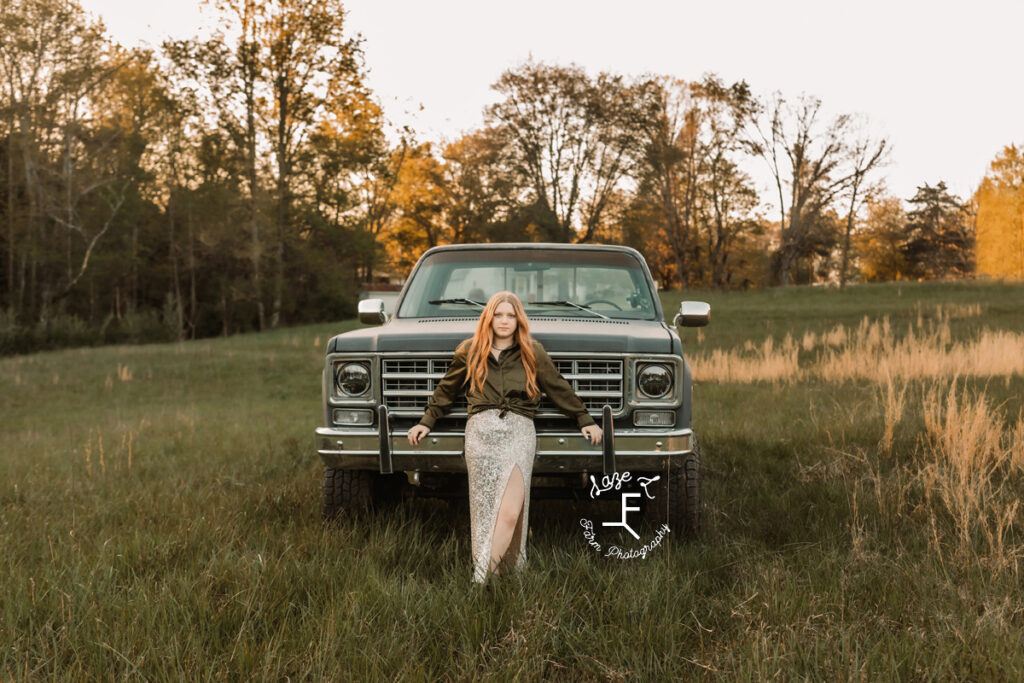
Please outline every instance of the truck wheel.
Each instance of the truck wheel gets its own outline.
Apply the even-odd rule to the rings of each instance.
[[[325,521],[335,520],[343,511],[349,513],[359,513],[367,511],[373,506],[373,494],[374,472],[363,470],[352,470],[329,468],[325,468],[323,477],[322,492],[322,514]]]
[[[657,483],[655,500],[650,501],[645,510],[647,520],[656,526],[667,521],[672,532],[680,532],[685,539],[694,539],[699,535],[701,510],[701,482],[700,449],[695,437],[693,451],[685,456],[681,464],[661,473],[662,479]]]

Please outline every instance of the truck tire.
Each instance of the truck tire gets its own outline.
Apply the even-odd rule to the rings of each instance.
[[[686,539],[694,539],[699,535],[701,520],[701,476],[700,447],[695,438],[693,451],[684,457],[682,463],[661,472],[662,478],[655,487],[656,495],[646,506],[645,513],[648,522],[656,526],[667,522],[671,531],[679,533]]]
[[[374,471],[337,469],[328,467],[324,469],[322,489],[322,513],[324,521],[332,521],[344,512],[358,514],[370,510],[373,504]]]

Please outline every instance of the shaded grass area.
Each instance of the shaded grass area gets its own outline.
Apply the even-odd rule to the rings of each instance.
[[[318,512],[319,466],[310,434],[320,420],[320,367],[328,336],[355,326],[352,322],[191,343],[65,351],[0,360],[0,548],[0,675],[4,678],[426,678],[553,677],[591,680],[824,678],[1011,679],[1024,667],[1024,610],[1019,605],[1021,575],[1012,562],[996,572],[984,543],[966,552],[956,544],[956,527],[912,474],[925,457],[919,399],[931,385],[913,382],[888,450],[879,446],[885,428],[884,389],[867,381],[703,384],[696,386],[694,416],[704,448],[704,534],[696,544],[673,538],[643,561],[605,560],[586,546],[577,521],[584,511],[565,502],[536,500],[532,505],[528,571],[483,591],[471,585],[468,518],[442,501],[415,498],[363,518],[323,527]],[[702,343],[728,349],[790,327],[820,333],[839,322],[880,314],[911,317],[938,304],[980,302],[992,328],[1024,329],[1023,290],[954,285],[906,285],[831,292],[793,288],[784,293],[714,294],[712,323]],[[967,382],[1010,422],[1020,411],[1024,377]],[[1022,543],[1015,527],[1007,542]]]

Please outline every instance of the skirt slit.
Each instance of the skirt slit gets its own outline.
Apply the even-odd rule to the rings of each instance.
[[[518,559],[521,553],[523,516],[523,510],[526,500],[526,486],[517,464],[514,463],[510,471],[496,509],[491,536],[492,545],[497,531],[498,516],[513,479],[517,472],[523,485],[523,500],[519,507],[516,523],[511,537],[501,560],[502,570],[510,566],[518,566]],[[493,544],[488,550],[489,557],[493,555]]]

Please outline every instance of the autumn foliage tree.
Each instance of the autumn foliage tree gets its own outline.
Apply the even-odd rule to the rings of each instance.
[[[1024,151],[1016,145],[1008,145],[992,162],[989,170],[975,194],[974,200],[977,208],[977,267],[979,273],[1000,277],[1019,278],[1024,277]]]
[[[861,277],[868,282],[877,282],[904,279],[910,275],[910,267],[901,249],[906,239],[907,216],[899,198],[888,196],[876,196],[866,201],[866,217],[860,230],[853,235],[853,250],[857,253]]]
[[[648,203],[647,207],[633,206],[632,217],[649,216],[652,241],[658,241],[672,258],[675,272],[672,280],[684,287],[700,281],[704,271],[710,272],[711,283],[721,286],[726,280],[725,267],[737,227],[745,224],[735,219],[736,210],[749,211],[749,182],[736,163],[741,141],[739,134],[755,103],[745,82],[727,85],[711,74],[703,81],[691,83],[667,77],[652,78],[643,84],[642,153],[635,175],[639,184],[634,203]]]
[[[632,168],[639,150],[637,127],[639,117],[637,91],[620,76],[604,73],[592,78],[577,66],[564,67],[528,61],[517,68],[505,72],[492,87],[503,99],[485,110],[488,124],[500,129],[506,141],[509,166],[517,176],[524,195],[521,204],[532,208],[533,219],[548,239],[563,242],[591,240],[601,226],[611,199]]]
[[[224,0],[210,3],[220,21],[213,37],[168,42],[159,53],[120,48],[74,0],[18,0],[0,5],[0,227],[0,351],[23,350],[61,341],[57,325],[83,339],[134,340],[223,334],[351,313],[361,275],[372,270],[374,244],[395,212],[391,195],[406,144],[385,134],[386,119],[364,83],[360,41],[348,35],[341,2]]]
[[[751,219],[759,200],[749,178],[740,169],[739,160],[742,155],[742,131],[756,104],[745,81],[728,85],[712,74],[695,83],[664,77],[652,78],[644,84],[644,116],[641,123],[642,153],[635,174],[638,185],[626,220],[639,223],[626,230],[638,244],[644,244],[655,257],[664,280],[684,286],[701,283],[725,287],[731,279],[729,264],[738,240],[757,223]],[[668,258],[675,272],[668,272],[659,262]],[[649,234],[642,235],[643,222]]]

